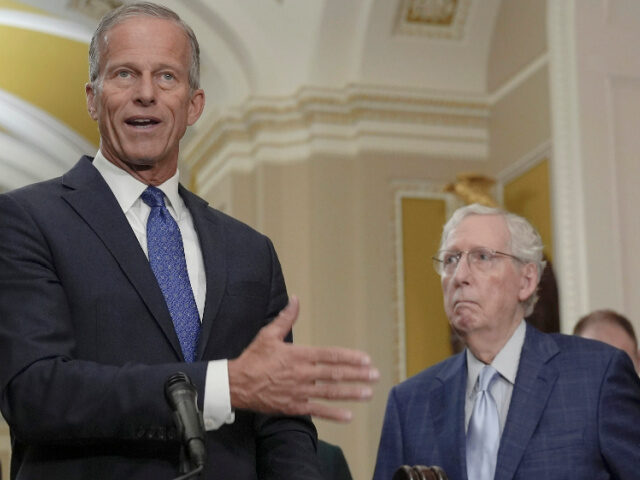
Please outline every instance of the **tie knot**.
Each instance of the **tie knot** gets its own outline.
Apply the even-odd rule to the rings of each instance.
[[[149,186],[141,195],[142,200],[150,207],[165,207],[164,197],[164,193],[159,189],[153,186]]]
[[[479,391],[487,391],[493,381],[497,376],[498,372],[490,365],[485,365],[481,371],[479,377],[478,381],[479,385]]]

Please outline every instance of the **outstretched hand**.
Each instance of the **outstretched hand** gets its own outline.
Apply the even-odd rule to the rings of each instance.
[[[367,400],[372,394],[371,384],[379,379],[379,373],[371,364],[370,358],[365,352],[337,347],[316,347],[296,345],[283,341],[290,331],[299,314],[299,301],[294,295],[288,304],[271,323],[262,328],[256,337],[238,358],[229,361],[228,365],[231,405],[235,408],[246,409],[268,413],[277,413],[295,415],[308,415],[331,420],[346,422],[352,418],[349,410],[317,402],[318,399],[333,400]]]

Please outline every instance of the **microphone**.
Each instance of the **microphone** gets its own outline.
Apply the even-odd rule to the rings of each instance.
[[[205,463],[206,452],[205,447],[205,431],[202,416],[197,406],[197,393],[196,389],[188,375],[182,372],[178,372],[170,376],[165,383],[165,395],[168,402],[174,412],[174,418],[179,435],[193,465],[203,468]]]
[[[415,465],[412,467],[408,465],[403,465],[393,474],[392,480],[447,480],[448,478],[446,474],[442,468],[438,466],[433,466]]]

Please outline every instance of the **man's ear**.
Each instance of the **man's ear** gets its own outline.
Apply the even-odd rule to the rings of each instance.
[[[90,116],[94,121],[97,120],[96,101],[96,93],[91,83],[86,83],[85,88],[87,107],[88,112]]]
[[[198,119],[201,115],[203,111],[205,103],[205,97],[204,90],[200,89],[196,89],[193,93],[190,99],[187,122],[189,126],[193,125]]]
[[[536,265],[533,263],[527,263],[522,267],[521,272],[520,282],[519,297],[518,297],[520,301],[523,301],[530,297],[535,291],[538,285],[538,273]]]

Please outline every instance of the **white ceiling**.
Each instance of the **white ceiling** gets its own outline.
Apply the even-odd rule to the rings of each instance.
[[[339,87],[355,83],[366,85],[440,91],[461,94],[486,94],[488,57],[493,29],[501,0],[313,0],[191,0],[187,1],[157,0],[180,14],[195,30],[201,44],[203,65],[203,85],[209,92],[209,102],[220,106],[238,104],[250,96],[276,96],[289,95],[305,85]],[[75,23],[79,35],[83,37],[95,26],[96,20],[81,12],[102,12],[115,0],[22,0],[26,4],[33,5]],[[409,3],[420,5],[456,5],[456,16],[449,26],[430,25],[426,22],[410,25],[401,18]],[[81,8],[72,4],[86,5]]]
[[[492,92],[487,92],[487,68],[495,24],[502,0],[191,0],[158,0],[173,9],[193,27],[200,41],[202,56],[202,85],[208,95],[204,120],[210,121],[252,99],[291,97],[306,88],[344,89],[354,85],[391,91],[486,100]],[[0,25],[21,23],[21,28],[41,30],[87,42],[100,14],[110,8],[114,0],[24,0],[20,3],[38,7],[59,19],[56,24],[51,18],[0,9]],[[449,24],[438,24],[437,8],[452,8],[456,10]],[[419,21],[408,22],[408,8],[415,12],[432,15]],[[0,189],[16,186],[0,180]],[[87,142],[77,141],[79,148],[85,147]],[[43,150],[38,147],[32,151],[41,155]],[[36,167],[35,171],[50,172]]]

